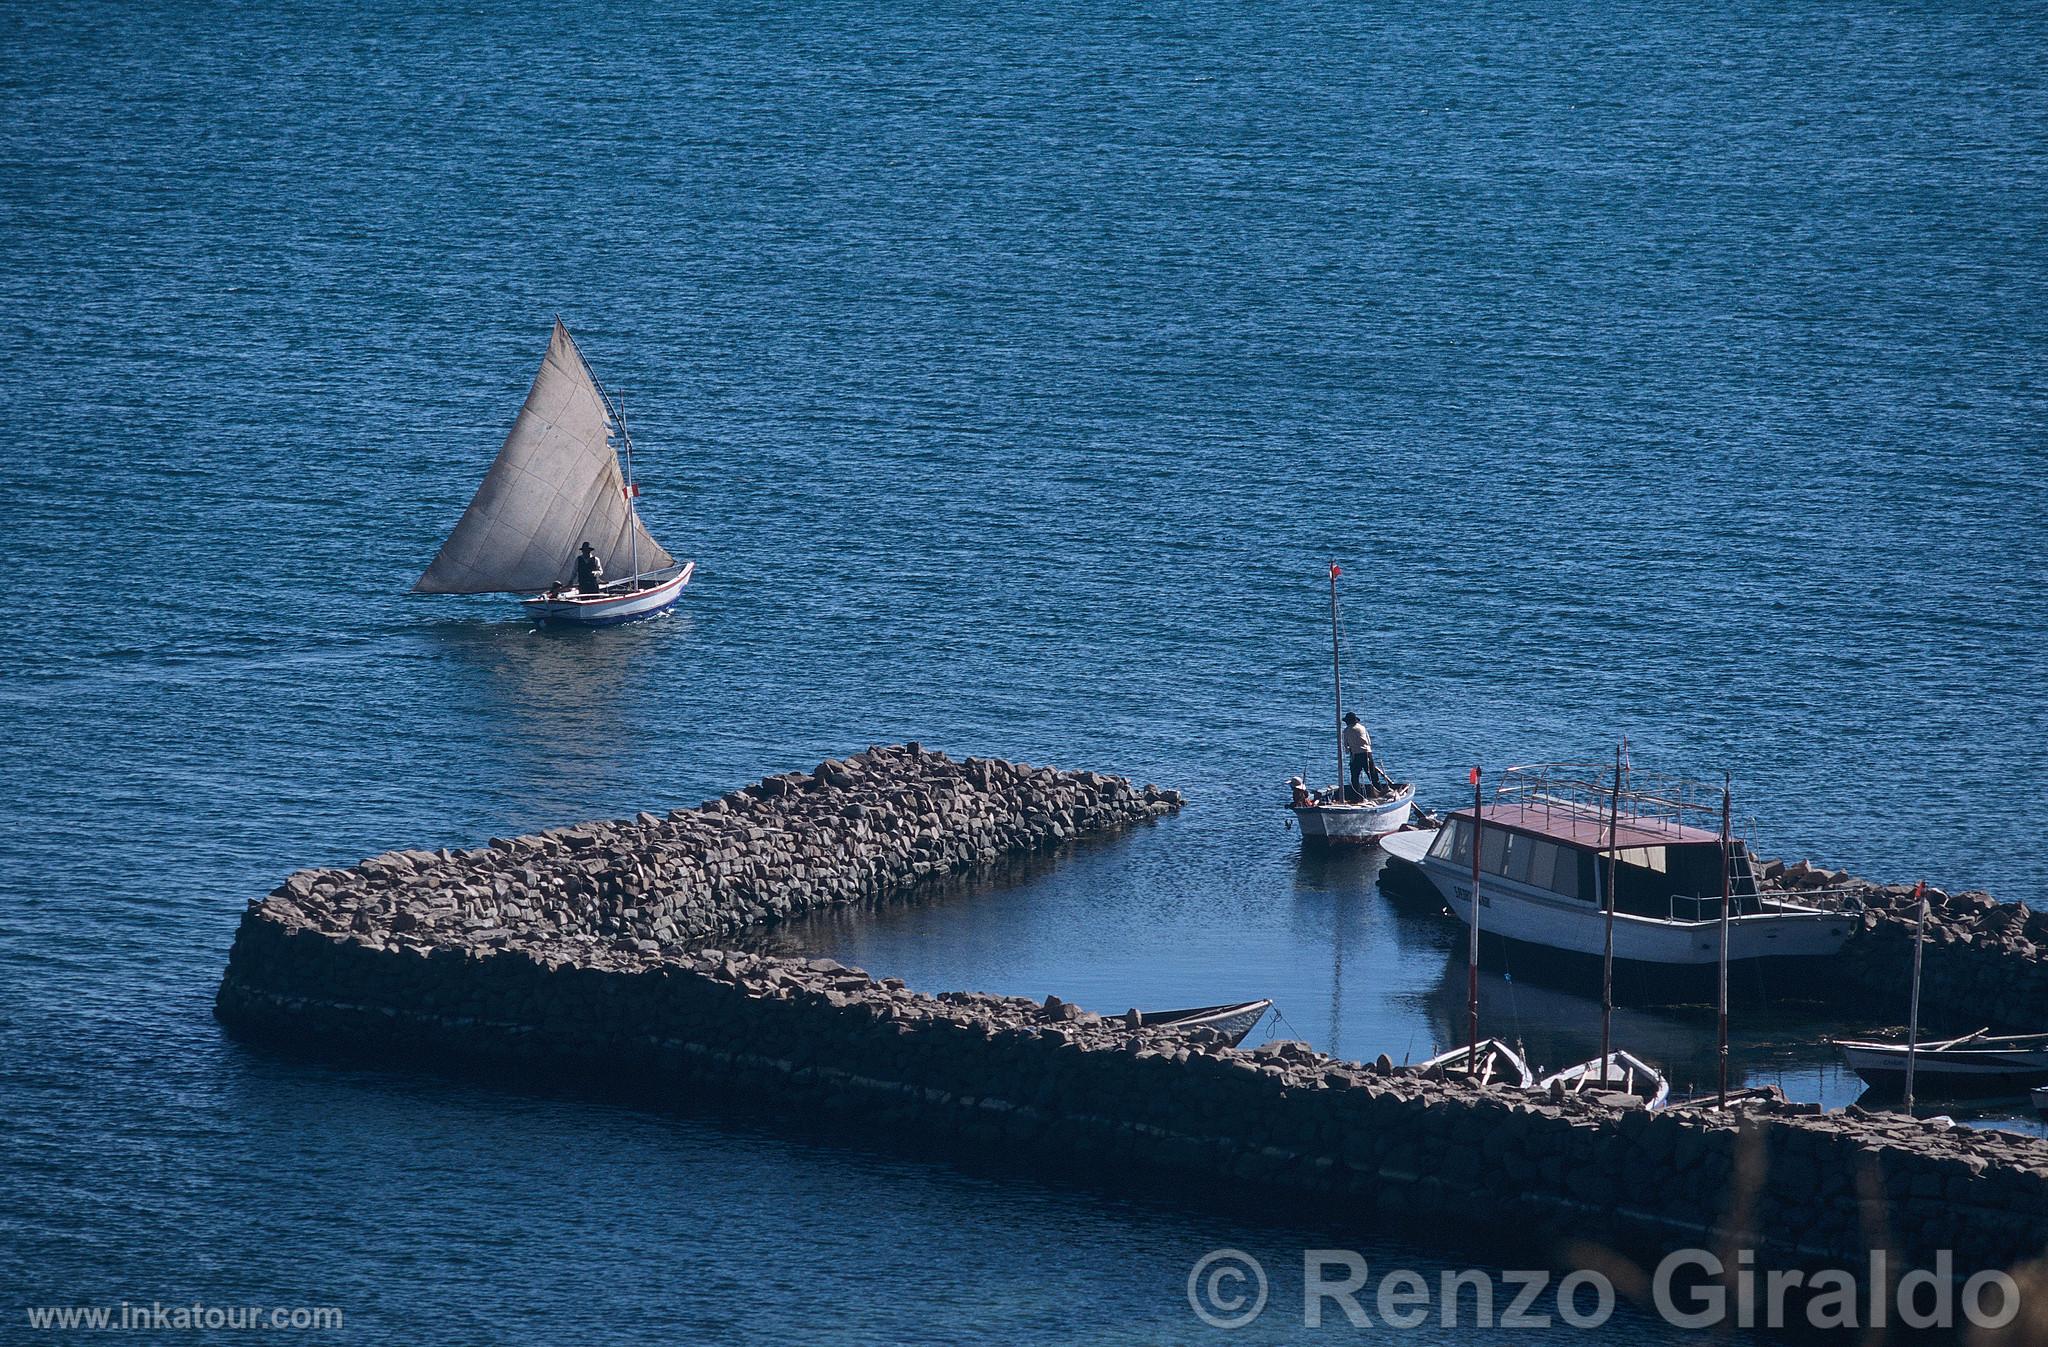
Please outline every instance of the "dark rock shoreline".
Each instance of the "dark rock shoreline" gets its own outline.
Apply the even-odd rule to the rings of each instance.
[[[1733,1240],[1757,1249],[1758,1266],[1863,1268],[1872,1248],[1889,1249],[1894,1271],[1951,1251],[1956,1276],[2038,1257],[2048,1241],[2048,1141],[1771,1100],[1738,1112],[1678,1108],[1654,1115],[1616,1103],[1495,1090],[1336,1060],[1289,1042],[1244,1051],[1068,1006],[962,992],[931,996],[832,962],[742,955],[713,947],[744,927],[827,904],[883,900],[937,878],[1155,819],[1180,807],[1179,795],[1109,777],[927,753],[914,746],[872,751],[759,783],[695,810],[501,840],[471,852],[392,852],[346,870],[302,871],[245,913],[216,1002],[217,1016],[237,1037],[304,1050],[612,1077],[694,1109],[752,1103],[953,1154],[1000,1154],[1008,1162],[1148,1176],[1176,1190],[1224,1184],[1278,1212],[1334,1209],[1381,1225],[1513,1229],[1532,1241],[1601,1241],[1641,1254]]]

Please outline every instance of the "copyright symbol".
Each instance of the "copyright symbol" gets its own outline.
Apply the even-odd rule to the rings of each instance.
[[[1227,1248],[1210,1251],[1193,1266],[1187,1281],[1187,1299],[1197,1318],[1211,1327],[1228,1330],[1246,1327],[1260,1315],[1268,1299],[1268,1280],[1259,1260],[1241,1250]]]

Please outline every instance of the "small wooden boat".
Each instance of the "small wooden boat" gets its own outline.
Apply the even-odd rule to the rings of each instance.
[[[566,328],[557,319],[546,354],[526,400],[475,496],[414,590],[434,594],[517,593],[529,615],[542,622],[598,626],[642,620],[673,606],[695,571],[693,562],[675,560],[647,531],[636,511],[639,488],[632,475],[633,448],[620,403],[599,384]],[[605,566],[628,568],[620,578],[587,590],[575,587],[579,552],[587,544]],[[626,453],[623,469],[614,437]]]
[[[1916,1094],[2013,1094],[2032,1086],[2048,1084],[2048,1034],[1990,1036],[1982,1028],[1972,1034],[1920,1043],[1913,1052]],[[1873,1088],[1896,1090],[1903,1088],[1908,1050],[1903,1042],[1837,1040],[1835,1045],[1847,1066]]]
[[[1133,1011],[1139,1022],[1133,1027],[1164,1028],[1183,1033],[1199,1029],[1211,1030],[1221,1035],[1228,1046],[1234,1047],[1248,1036],[1273,1006],[1269,998],[1249,1002],[1175,1010],[1151,1011]]]
[[[1489,1037],[1478,1043],[1476,1071],[1468,1071],[1469,1045],[1462,1045],[1408,1069],[1415,1074],[1437,1077],[1474,1075],[1481,1085],[1500,1085],[1524,1089],[1534,1089],[1536,1079],[1523,1057],[1506,1043]]]
[[[1560,1087],[1565,1093],[1582,1094],[1618,1093],[1638,1097],[1651,1112],[1663,1108],[1669,1097],[1669,1082],[1660,1070],[1625,1051],[1616,1049],[1609,1054],[1548,1075],[1539,1080],[1536,1088],[1545,1091]]]
[[[1404,783],[1394,791],[1368,796],[1361,802],[1350,801],[1341,790],[1332,789],[1317,793],[1310,804],[1289,806],[1299,826],[1304,843],[1367,846],[1382,842],[1407,824],[1414,804],[1414,786]]]
[[[1287,806],[1297,822],[1304,846],[1370,846],[1407,825],[1413,812],[1415,793],[1412,783],[1394,782],[1374,767],[1372,781],[1364,788],[1347,787],[1342,781],[1347,755],[1343,746],[1343,693],[1338,622],[1337,581],[1342,569],[1333,561],[1329,569],[1333,678],[1337,718],[1339,781],[1335,786],[1311,793],[1300,776],[1290,780],[1292,798]]]

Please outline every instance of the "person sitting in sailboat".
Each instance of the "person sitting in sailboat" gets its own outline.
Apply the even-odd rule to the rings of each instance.
[[[1351,790],[1362,794],[1365,790],[1361,785],[1361,777],[1368,781],[1372,792],[1392,790],[1395,784],[1377,767],[1373,757],[1370,735],[1356,713],[1346,712],[1341,744],[1348,755]]]
[[[601,560],[594,550],[590,542],[584,541],[575,560],[576,580],[578,591],[589,595],[600,593],[603,568]]]

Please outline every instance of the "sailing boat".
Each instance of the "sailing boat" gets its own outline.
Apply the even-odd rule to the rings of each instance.
[[[1343,704],[1336,584],[1342,569],[1333,561],[1329,569],[1333,672],[1337,717],[1338,752],[1338,783],[1335,787],[1311,795],[1298,777],[1291,783],[1295,795],[1289,806],[1299,825],[1304,844],[1369,846],[1408,824],[1415,803],[1412,783],[1392,783],[1391,788],[1366,793],[1345,788],[1346,755],[1342,744],[1343,726]]]
[[[638,488],[632,477],[632,444],[619,403],[599,384],[565,326],[557,318],[546,355],[509,434],[469,506],[414,589],[418,593],[525,593],[521,606],[538,621],[596,626],[648,619],[673,605],[694,572],[693,561],[678,562],[647,533],[636,511]],[[587,592],[575,587],[578,553],[585,542],[613,566],[623,556],[630,572]],[[626,452],[624,470],[614,443],[614,433]]]

